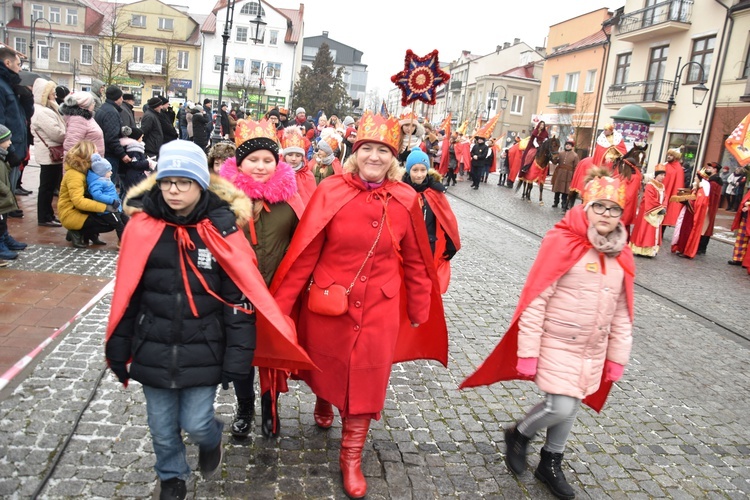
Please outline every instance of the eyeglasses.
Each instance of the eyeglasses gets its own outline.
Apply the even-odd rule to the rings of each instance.
[[[607,208],[604,204],[594,202],[590,205],[595,214],[600,215],[604,215],[607,211],[611,217],[620,217],[624,211],[620,206],[616,205]]]
[[[171,190],[172,185],[176,186],[177,190],[180,192],[186,192],[192,187],[193,181],[189,179],[181,179],[174,181],[167,179],[162,179],[157,181],[160,191],[167,191]]]

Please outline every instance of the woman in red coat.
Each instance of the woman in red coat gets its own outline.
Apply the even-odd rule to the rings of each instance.
[[[291,313],[296,312],[299,341],[320,369],[316,371],[300,371],[297,375],[308,384],[317,397],[314,415],[318,427],[329,428],[333,421],[332,405],[337,407],[342,418],[342,440],[339,462],[347,495],[358,499],[366,494],[367,485],[361,470],[361,456],[371,419],[380,419],[393,362],[430,358],[447,364],[447,329],[429,243],[416,192],[397,180],[399,168],[396,158],[401,140],[398,121],[366,112],[360,122],[352,156],[346,162],[344,174],[330,177],[316,188],[301,220],[288,251],[275,276],[271,289],[281,309]]]

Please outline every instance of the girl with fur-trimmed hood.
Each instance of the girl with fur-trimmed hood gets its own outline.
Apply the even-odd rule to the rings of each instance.
[[[446,187],[442,183],[442,179],[439,173],[429,167],[430,160],[428,155],[416,147],[408,156],[406,162],[406,171],[402,180],[416,191],[419,195],[419,200],[438,277],[441,293],[446,293],[450,279],[450,261],[460,248],[460,242],[456,218],[445,196]]]
[[[252,205],[252,216],[243,229],[247,238],[256,254],[258,267],[266,285],[270,285],[279,264],[286,253],[304,208],[303,202],[298,194],[294,171],[289,165],[279,160],[279,149],[275,127],[270,121],[239,120],[234,134],[237,146],[234,158],[227,159],[221,167],[220,175],[231,182],[251,199]],[[233,381],[238,407],[231,426],[232,435],[243,438],[249,434],[254,411],[254,370],[247,378]],[[266,373],[261,371],[262,432],[266,436],[276,436],[280,429],[278,419],[272,416],[272,405],[276,405],[276,399],[272,398]]]
[[[131,378],[141,383],[147,403],[148,422],[156,456],[155,470],[161,482],[162,498],[186,498],[186,481],[191,475],[182,434],[186,431],[199,449],[198,464],[205,479],[213,475],[221,468],[223,423],[215,417],[214,402],[218,385],[248,377],[252,365],[291,369],[314,366],[296,341],[296,334],[269,293],[255,265],[255,257],[240,228],[251,215],[251,208],[246,196],[228,182],[216,176],[210,177],[205,155],[200,147],[187,141],[176,140],[160,147],[159,172],[132,189],[125,200],[126,209],[132,216],[123,236],[105,346],[107,364],[124,386]],[[256,311],[266,320],[256,342]]]

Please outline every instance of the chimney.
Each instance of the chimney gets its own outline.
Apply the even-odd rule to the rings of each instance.
[[[322,33],[323,37],[328,38],[329,32],[327,31],[323,31]]]
[[[498,52],[503,48],[499,45],[497,45],[496,48],[496,52]]]
[[[504,42],[503,47],[503,49],[506,49],[510,47],[511,46],[510,42]]]
[[[513,46],[514,45],[515,45],[521,42],[520,38],[514,38]]]

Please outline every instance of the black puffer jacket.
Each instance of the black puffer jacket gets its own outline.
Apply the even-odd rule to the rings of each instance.
[[[120,145],[121,130],[122,124],[120,115],[121,107],[111,100],[107,100],[95,113],[94,118],[102,130],[104,136],[105,146],[104,156],[122,159],[125,155],[124,148]]]
[[[230,379],[244,378],[249,375],[254,354],[256,337],[255,316],[240,312],[209,295],[192,270],[186,264],[189,286],[199,316],[193,316],[185,290],[174,226],[168,225],[151,251],[143,274],[123,318],[106,344],[106,356],[111,366],[132,359],[130,377],[145,385],[160,388],[182,388],[216,385],[222,381],[222,373],[231,375]],[[137,193],[140,185],[130,193],[126,203],[132,207],[141,203],[146,214],[180,225],[194,224],[207,217],[220,232],[234,232],[239,226],[228,204],[211,191],[205,191],[194,212],[185,218],[176,216],[168,208],[156,185],[144,194]],[[196,249],[188,251],[190,258],[202,275],[209,288],[231,304],[241,304],[246,301],[237,286],[218,265],[192,226],[186,229]]]
[[[159,151],[162,145],[165,143],[161,121],[159,114],[150,107],[147,107],[141,121],[141,129],[143,133],[143,141],[145,144],[145,151],[147,156],[151,156],[158,157]]]

